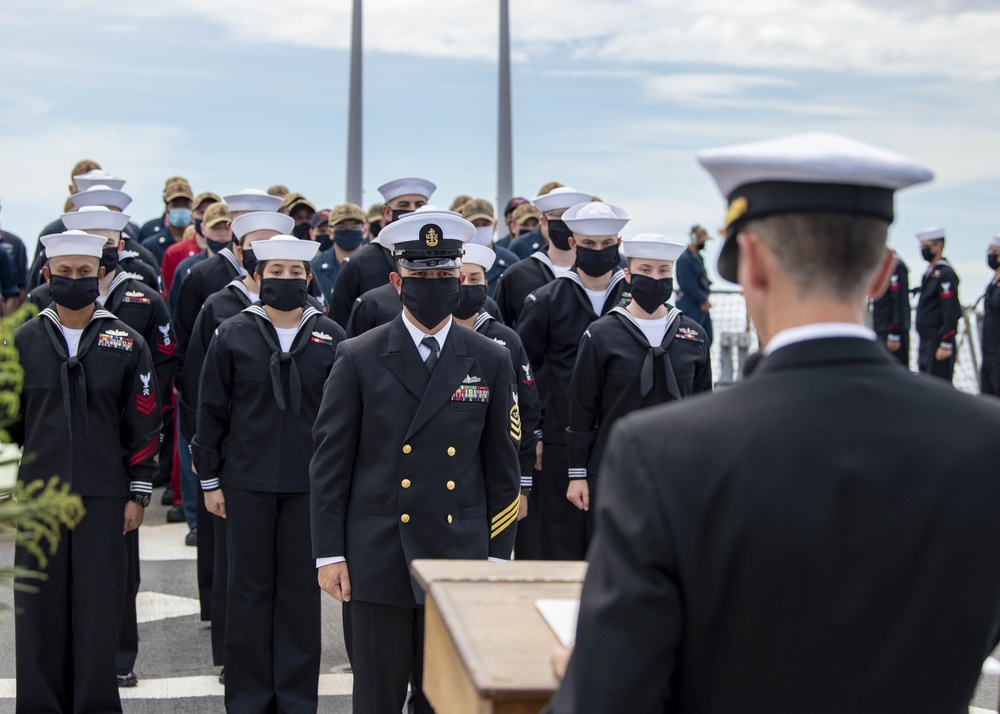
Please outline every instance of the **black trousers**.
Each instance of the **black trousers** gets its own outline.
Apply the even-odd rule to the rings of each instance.
[[[196,550],[197,554],[197,578],[200,608],[200,620],[205,621],[211,621],[211,608],[213,584],[215,536],[215,520],[220,520],[206,509],[204,498],[204,493],[199,483],[197,490],[196,524],[198,535]]]
[[[980,385],[982,394],[985,395],[1000,397],[1000,364],[988,364],[984,363],[981,368],[981,381]]]
[[[944,379],[951,383],[953,377],[955,358],[955,349],[947,360],[936,360],[936,351],[940,343],[936,332],[926,334],[921,333],[918,351],[918,368],[920,372]]]
[[[125,674],[134,670],[138,653],[139,639],[136,604],[136,598],[140,584],[139,528],[124,535],[126,553],[125,589],[122,610],[123,614],[119,642],[116,657],[116,669],[118,673]]]
[[[540,472],[535,471],[533,481],[536,485],[532,490],[528,498],[528,515],[517,523],[516,527],[514,557],[518,560],[538,560],[540,556],[540,526],[539,503],[539,492],[537,485],[540,479]]]
[[[538,514],[540,518],[540,560],[584,560],[586,553],[587,541],[586,518],[584,512],[576,508],[566,497],[568,485],[568,460],[567,447],[563,444],[545,442],[543,448],[541,477],[534,483],[539,493]]]
[[[16,711],[20,714],[47,712],[122,712],[115,669],[125,585],[126,549],[122,534],[125,498],[83,498],[86,515],[74,530],[61,529],[62,541],[44,570],[48,580],[27,582],[38,592],[14,591],[15,647],[17,688]],[[23,548],[16,547],[14,564],[34,570],[40,570],[38,560]]]
[[[893,358],[899,361],[902,365],[908,369],[910,368],[909,357],[909,334],[907,333],[900,335],[900,349],[895,352],[890,351],[886,345],[888,334],[880,332],[876,334],[879,342]]]
[[[349,609],[353,627],[353,711],[366,714],[400,714],[406,700],[408,682],[415,682],[411,710],[416,714],[432,714],[433,710],[422,692],[423,671],[424,607],[400,607],[352,600]]]
[[[277,494],[224,487],[229,564],[229,586],[225,646],[226,689],[225,700],[227,711],[240,714],[316,712],[318,704],[318,684],[321,648],[320,590],[317,584],[315,562],[312,558],[308,493]]]
[[[212,587],[210,608],[211,630],[211,638],[213,654],[213,663],[217,666],[225,666],[225,639],[227,623],[229,572],[227,538],[228,540],[226,520],[210,514],[213,521],[210,530],[213,534],[214,545]]]
[[[157,465],[156,485],[163,484],[169,486],[172,474],[175,442],[176,420],[173,408],[168,406],[163,412],[163,425],[161,431],[161,436],[158,467]],[[170,394],[169,385],[164,393]]]

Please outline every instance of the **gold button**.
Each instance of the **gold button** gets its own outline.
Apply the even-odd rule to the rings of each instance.
[[[410,488],[412,482],[408,479],[403,479],[401,483],[402,488],[406,489]]]
[[[454,447],[449,447],[447,450],[447,454],[450,456],[454,456],[456,453],[456,451]]]
[[[447,489],[450,490],[454,490],[456,485],[454,481],[448,481],[446,485]]]
[[[451,524],[453,521],[453,519],[451,515],[448,515],[447,518],[448,523]]]
[[[403,454],[410,454],[412,450],[412,449],[411,445],[407,444],[402,447]]]
[[[407,514],[402,514],[400,518],[401,522],[405,524],[409,522],[410,518],[411,517]]]

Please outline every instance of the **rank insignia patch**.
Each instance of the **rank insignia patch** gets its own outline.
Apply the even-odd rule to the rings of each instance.
[[[128,337],[128,333],[118,330],[108,330],[98,336],[97,345],[102,348],[120,350],[120,351],[131,352],[133,348],[133,339]]]
[[[463,385],[456,390],[452,396],[451,401],[460,402],[474,402],[485,403],[489,402],[490,396],[490,388],[487,386],[479,386]]]
[[[951,282],[944,282],[941,286],[941,297],[945,299],[949,299],[953,297],[955,293],[952,289],[952,285]]]
[[[520,442],[522,433],[518,402],[518,396],[515,391],[512,396],[514,403],[509,412],[509,435],[516,441]]]
[[[170,329],[169,324],[157,326],[158,330],[161,334],[162,342],[157,344],[157,348],[160,353],[170,357],[176,352],[177,346],[170,336]]]
[[[150,415],[155,411],[157,406],[155,393],[151,389],[152,373],[148,372],[144,374],[140,374],[140,380],[142,384],[142,393],[136,395],[136,406],[138,411],[146,416]]]
[[[123,303],[134,304],[149,304],[153,301],[141,292],[139,291],[127,291],[124,296]]]
[[[320,331],[313,331],[311,334],[310,341],[317,344],[332,346],[332,336]]]

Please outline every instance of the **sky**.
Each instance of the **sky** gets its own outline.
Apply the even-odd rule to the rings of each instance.
[[[928,226],[944,226],[949,236],[946,254],[960,273],[962,301],[973,303],[990,277],[983,254],[990,237],[1000,232],[1000,6],[995,0],[699,0],[510,0],[515,194],[530,198],[550,179],[592,193],[627,210],[633,218],[623,233],[658,232],[684,239],[694,222],[717,228],[725,213],[724,201],[694,157],[702,149],[808,131],[834,131],[920,159],[936,172],[935,182],[899,193],[890,238],[918,283],[923,266],[914,234]],[[134,201],[127,211],[140,223],[160,213],[163,180],[171,175],[185,175],[195,191],[229,192],[281,183],[325,208],[344,201],[351,1],[347,0],[128,0],[37,0],[0,7],[0,224],[33,245],[41,227],[60,214],[75,161],[89,157],[122,179]],[[364,4],[364,204],[374,203],[381,183],[409,174],[425,177],[439,185],[431,203],[447,207],[459,192],[495,200],[498,4],[487,0],[367,0]],[[712,266],[722,241],[712,241],[705,255]]]

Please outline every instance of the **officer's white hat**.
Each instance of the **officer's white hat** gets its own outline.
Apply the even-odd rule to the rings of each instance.
[[[562,219],[575,234],[586,236],[604,236],[617,235],[630,219],[629,214],[621,208],[602,202],[593,202],[589,201],[577,204],[571,207],[562,215]]]
[[[130,216],[119,212],[110,210],[105,206],[84,206],[77,211],[63,214],[61,219],[66,229],[86,231],[91,230],[103,230],[122,231],[128,223]]]
[[[83,174],[79,175],[73,177],[74,183],[80,192],[94,186],[102,185],[115,190],[121,190],[126,181],[116,177],[109,172],[99,169],[94,169]]]
[[[779,214],[829,212],[874,217],[890,222],[894,219],[893,197],[896,190],[931,180],[934,174],[923,164],[898,154],[835,134],[813,133],[703,151],[698,154],[698,160],[712,176],[729,205],[725,225],[727,239],[720,253],[718,265],[720,276],[735,283],[739,249],[734,237],[748,220]]]
[[[377,189],[382,196],[384,201],[388,202],[400,196],[409,195],[416,195],[421,196],[428,200],[437,188],[435,184],[425,179],[413,177],[408,177],[390,181],[382,185]]]
[[[919,242],[935,240],[941,240],[945,239],[945,228],[933,227],[923,230],[916,234],[916,238]]]
[[[496,252],[485,246],[474,243],[468,243],[465,247],[463,262],[480,266],[487,272],[492,268],[496,259]]]
[[[225,196],[224,201],[229,207],[230,211],[234,213],[240,212],[259,211],[276,212],[283,202],[282,197],[269,195],[266,191],[254,188],[246,188],[235,194]]]
[[[289,235],[280,235],[264,240],[258,240],[251,242],[250,246],[258,261],[281,260],[309,261],[318,253],[319,245],[316,241],[299,239]]]
[[[475,237],[475,226],[459,216],[450,215],[451,212],[412,212],[386,226],[379,233],[380,244],[391,251],[394,257],[405,267],[412,270],[458,268],[462,262],[463,247]]]
[[[235,239],[240,240],[250,232],[261,230],[270,230],[282,235],[290,234],[295,225],[295,221],[291,216],[271,211],[257,211],[236,217],[232,222],[232,229]]]
[[[102,184],[97,184],[70,196],[70,200],[77,209],[87,206],[103,206],[123,210],[133,201],[129,195],[121,191]]]
[[[992,247],[1000,247],[1000,235],[994,235],[990,240],[989,245]]]
[[[539,211],[543,213],[554,210],[563,209],[567,209],[577,204],[591,201],[594,196],[580,192],[573,188],[567,187],[558,187],[546,194],[534,198],[531,202]]]
[[[100,258],[107,240],[103,237],[90,234],[80,230],[69,230],[62,233],[44,236],[40,239],[46,251],[46,255],[49,259],[64,256],[75,255]]]
[[[657,260],[676,261],[687,247],[683,244],[660,234],[642,233],[622,240],[621,252],[627,258],[643,258]]]

